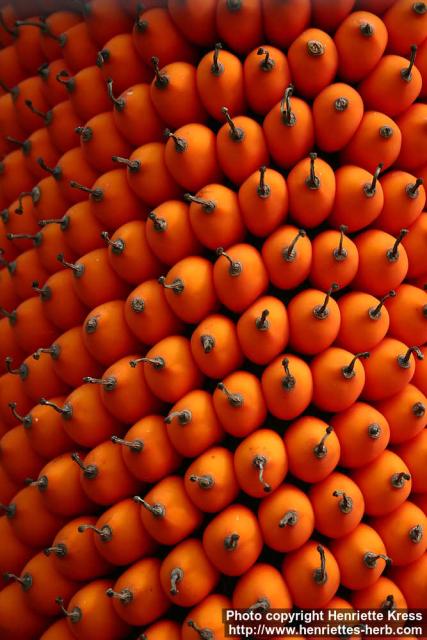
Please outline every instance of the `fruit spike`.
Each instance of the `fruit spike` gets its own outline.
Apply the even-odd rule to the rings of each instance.
[[[324,55],[325,51],[325,46],[318,40],[309,40],[307,43],[307,51],[310,56],[314,56],[316,57]]]
[[[274,68],[275,64],[274,58],[273,60],[270,56],[270,55],[269,51],[261,47],[257,50],[257,55],[261,56],[262,55],[266,56],[263,59],[260,64],[260,68],[264,71],[270,71]]]
[[[63,266],[68,268],[72,270],[74,273],[76,278],[77,277],[82,277],[84,273],[85,269],[83,264],[77,263],[74,264],[66,261],[63,253],[57,255],[57,259]]]
[[[242,6],[242,0],[226,0],[226,6],[228,10],[232,12],[241,10]]]
[[[257,469],[259,473],[258,477],[259,481],[263,486],[264,492],[269,493],[272,489],[270,485],[266,483],[263,477],[264,472],[267,464],[267,459],[265,456],[257,454],[253,459],[252,463],[256,470]]]
[[[113,79],[109,78],[106,80],[107,88],[107,93],[109,98],[112,102],[114,106],[115,109],[120,112],[125,108],[126,104],[125,100],[121,97],[117,99],[114,95],[113,88]]]
[[[257,189],[257,195],[261,198],[268,198],[271,194],[271,189],[269,185],[265,183],[265,174],[267,170],[267,166],[262,166],[259,170],[260,175],[259,182]]]
[[[47,165],[42,157],[38,157],[36,160],[37,164],[45,171],[50,174],[56,179],[60,179],[62,175],[62,171],[60,167],[58,166],[52,168]]]
[[[12,98],[14,101],[18,98],[20,91],[18,86],[12,87],[10,87],[0,79],[0,88],[2,88],[4,92],[10,94]]]
[[[408,534],[410,539],[414,544],[418,544],[422,541],[423,537],[423,526],[419,524],[418,524],[411,528]]]
[[[395,262],[397,261],[399,257],[399,253],[398,249],[399,245],[407,234],[409,233],[409,229],[401,229],[401,230],[398,237],[395,241],[393,247],[386,252],[386,256],[389,262]]]
[[[164,287],[163,288],[172,290],[176,295],[179,295],[183,293],[185,288],[184,283],[180,278],[176,278],[171,284],[166,284],[166,279],[164,276],[160,276],[158,279],[159,284]]]
[[[154,211],[153,211],[148,214],[148,219],[149,219],[153,222],[153,226],[156,231],[161,232],[166,231],[167,227],[168,227],[167,222],[164,218],[157,217]]]
[[[376,568],[377,562],[379,559],[383,559],[385,561],[386,565],[390,565],[392,561],[389,557],[383,554],[376,554],[372,552],[366,552],[364,555],[363,559],[365,564],[368,568]]]
[[[5,515],[9,518],[13,518],[15,516],[16,512],[16,504],[14,503],[7,505],[0,503],[0,510],[4,511]]]
[[[180,425],[185,425],[189,424],[192,420],[192,412],[189,410],[184,409],[184,410],[172,412],[167,415],[164,419],[165,424],[171,424],[174,419],[177,418]]]
[[[426,408],[423,402],[416,402],[412,407],[412,412],[415,417],[420,418],[424,416],[426,411]]]
[[[215,640],[215,637],[213,631],[212,631],[208,628],[203,628],[199,627],[195,621],[191,619],[187,621],[187,625],[195,631],[199,636],[201,640]]]
[[[62,70],[57,73],[56,78],[57,82],[66,86],[67,90],[70,92],[74,91],[75,87],[75,79],[70,75],[68,71],[64,70]]]
[[[108,62],[111,56],[110,51],[107,49],[103,49],[97,52],[96,62],[96,65],[100,68],[104,67],[105,62]]]
[[[1,267],[5,267],[7,268],[10,263],[4,258],[5,249],[4,251],[4,249],[0,247],[0,265]]]
[[[412,44],[410,50],[410,61],[408,67],[405,68],[401,70],[401,76],[404,81],[409,82],[412,80],[412,69],[414,65],[417,53],[417,44]]]
[[[26,416],[21,416],[17,411],[17,403],[15,402],[10,402],[9,401],[8,406],[11,410],[12,414],[15,418],[17,420],[25,427],[23,428],[30,428],[32,424],[32,419],[31,414],[27,414]]]
[[[397,473],[393,474],[390,480],[392,487],[396,489],[400,489],[404,487],[406,482],[411,480],[411,475],[405,472],[399,472],[401,473]]]
[[[317,585],[323,585],[327,582],[328,576],[326,570],[326,558],[324,549],[322,545],[318,545],[317,550],[320,556],[320,567],[315,569],[313,573],[313,578]]]
[[[43,237],[41,233],[39,232],[35,234],[19,233],[16,234],[12,233],[7,233],[6,237],[7,237],[8,240],[21,240],[19,239],[31,240],[33,241],[35,246],[40,246]]]
[[[227,398],[228,402],[234,407],[240,408],[244,405],[244,400],[243,396],[239,393],[231,393],[224,384],[222,381],[217,384],[217,389],[223,392]]]
[[[335,497],[339,497],[341,498],[338,504],[340,511],[344,514],[350,514],[353,509],[353,502],[352,498],[347,495],[345,491],[335,490],[332,495]]]
[[[419,193],[419,187],[423,185],[425,183],[424,182],[423,178],[417,178],[415,183],[411,183],[406,186],[406,193],[411,199],[415,199],[418,197]]]
[[[415,346],[410,346],[405,354],[400,354],[397,359],[399,366],[402,368],[408,369],[410,366],[410,357],[413,352],[419,360],[424,360],[424,356],[422,352],[419,347]]]
[[[85,331],[87,334],[91,334],[95,333],[98,328],[98,317],[96,316],[92,316],[86,321],[85,326]]]
[[[296,385],[296,380],[294,376],[290,373],[289,364],[289,359],[285,357],[282,361],[282,365],[285,371],[285,375],[281,381],[282,387],[287,391],[291,391]]]
[[[131,301],[130,305],[133,312],[137,313],[141,313],[144,312],[145,308],[145,301],[143,298],[139,297],[133,297]]]
[[[205,354],[211,353],[212,351],[215,347],[216,343],[214,337],[210,335],[201,335],[200,340],[203,350]]]
[[[82,141],[86,143],[93,139],[93,131],[91,127],[83,126],[79,126],[74,129],[75,133],[79,135],[80,136]]]
[[[380,136],[385,139],[388,139],[392,137],[394,133],[394,131],[392,127],[388,125],[384,125],[380,127],[379,132]]]
[[[151,505],[139,496],[134,496],[133,499],[136,502],[140,504],[147,510],[156,518],[164,518],[166,514],[166,510],[164,505],[157,503]]]
[[[41,348],[37,349],[37,351],[32,354],[33,359],[38,360],[40,359],[42,353],[50,354],[53,359],[56,360],[59,358],[61,350],[59,345],[54,343],[51,347],[47,348]]]
[[[93,200],[98,202],[102,200],[104,196],[103,190],[99,188],[92,189],[85,186],[75,181],[70,180],[69,183],[70,187],[80,190],[84,192],[88,193]]]
[[[119,444],[128,447],[132,452],[136,453],[140,453],[144,448],[144,442],[138,439],[131,441],[126,440],[122,439],[117,436],[111,436],[111,441],[115,444]]]
[[[313,451],[315,455],[318,459],[322,459],[327,455],[328,451],[327,446],[326,448],[325,442],[326,440],[333,431],[333,427],[334,426],[330,425],[326,428],[325,433],[320,441],[313,449]]]
[[[216,76],[220,76],[224,71],[224,66],[219,60],[219,54],[222,48],[223,48],[221,43],[216,43],[214,48],[213,61],[212,65],[211,66],[211,73]]]
[[[111,541],[113,536],[113,532],[110,526],[106,524],[100,529],[91,524],[82,524],[78,526],[77,531],[80,533],[90,530],[97,534],[103,542],[107,542]]]
[[[269,313],[270,313],[268,309],[264,309],[262,312],[261,316],[257,317],[255,321],[255,325],[258,330],[263,331],[267,331],[270,327],[270,323],[268,319]]]
[[[41,18],[39,22],[30,20],[18,20],[14,23],[17,27],[28,26],[36,27],[40,29],[41,33],[45,36],[49,37],[57,42],[62,48],[66,42],[66,34],[57,35],[52,32],[48,24]]]
[[[177,584],[183,580],[184,576],[184,571],[179,567],[175,567],[170,573],[170,588],[169,593],[172,595],[176,595],[180,594],[178,589]]]
[[[0,306],[0,314],[7,318],[12,326],[13,325],[15,324],[17,320],[17,313],[15,309],[11,312]]]
[[[186,140],[183,138],[177,136],[169,129],[165,129],[164,132],[164,137],[168,139],[172,139],[174,141],[175,147],[176,152],[181,153],[186,151],[188,145]]]
[[[73,414],[72,406],[67,403],[62,407],[53,402],[49,401],[45,398],[40,398],[39,404],[43,406],[49,406],[64,417],[64,419],[71,419]]]
[[[60,609],[65,616],[67,616],[72,624],[76,624],[81,621],[82,617],[82,612],[80,608],[76,606],[70,613],[65,607],[64,604],[64,599],[61,597],[56,597],[55,602],[60,608]]]
[[[345,379],[352,379],[357,374],[354,370],[355,365],[357,360],[363,358],[365,359],[370,357],[370,352],[362,352],[355,354],[350,363],[346,366],[342,368],[342,373]]]
[[[35,480],[31,478],[27,478],[25,479],[25,483],[27,486],[31,486],[36,487],[41,491],[45,491],[48,487],[48,480],[47,476],[43,475],[39,479]]]
[[[368,436],[372,439],[377,439],[381,436],[382,432],[380,425],[376,423],[373,423],[368,426],[367,433],[368,431]]]
[[[68,549],[64,543],[58,543],[58,544],[51,547],[48,547],[43,550],[44,555],[48,556],[52,553],[53,553],[59,558],[65,557],[68,553]]]
[[[221,110],[222,113],[225,117],[226,121],[230,128],[229,135],[232,140],[236,142],[241,142],[243,139],[245,134],[243,130],[235,125],[230,115],[227,107],[222,107]]]
[[[197,483],[199,487],[199,488],[207,490],[207,489],[211,489],[214,485],[215,483],[214,479],[211,475],[207,474],[200,476],[193,474],[189,476],[189,481],[193,483]]]
[[[230,276],[235,277],[239,276],[243,270],[243,266],[241,262],[235,261],[226,253],[222,247],[216,248],[216,255],[219,257],[224,257],[228,260],[230,264],[229,271],[228,271]]]
[[[140,13],[145,10],[143,5],[138,3],[136,8],[137,12],[137,13],[135,21],[135,28],[140,32],[144,32],[148,27],[148,21],[140,19]]]
[[[328,291],[326,292],[325,299],[322,305],[318,305],[313,308],[313,314],[316,318],[321,320],[325,319],[329,316],[329,312],[328,305],[332,292],[339,290],[339,285],[336,283],[332,283],[332,284]]]
[[[109,376],[104,379],[100,379],[87,376],[82,379],[84,383],[94,384],[98,384],[102,386],[107,391],[113,391],[117,386],[117,379],[113,376]]]
[[[395,597],[391,594],[387,596],[385,601],[381,604],[380,609],[385,610],[393,610],[396,608],[396,604],[394,598]]]
[[[381,298],[377,306],[369,308],[368,313],[370,319],[373,320],[378,320],[381,316],[381,310],[386,300],[388,299],[396,296],[396,291],[392,290],[391,290]]]
[[[292,526],[292,527],[296,525],[299,519],[298,513],[297,512],[293,510],[288,510],[290,511],[286,512],[282,519],[279,521],[278,526],[280,528],[284,528],[288,526]]]
[[[18,199],[18,205],[16,209],[14,211],[16,214],[21,215],[23,214],[23,207],[22,202],[23,198],[28,196],[32,198],[33,196],[33,192],[31,191],[24,191],[19,194]]]
[[[112,161],[117,163],[126,165],[130,172],[137,172],[140,170],[141,166],[141,162],[138,160],[132,160],[118,156],[112,156]]]
[[[306,232],[304,229],[300,229],[295,237],[292,241],[289,246],[283,248],[282,252],[282,256],[284,260],[288,262],[292,262],[296,259],[297,255],[297,251],[295,248],[297,242],[298,242],[299,238],[306,237]]]
[[[165,361],[162,357],[158,356],[154,358],[151,358],[143,357],[133,360],[132,359],[129,363],[131,367],[135,368],[138,364],[142,362],[150,364],[155,369],[162,369],[166,366],[166,362]]]
[[[151,56],[151,62],[153,66],[155,77],[155,86],[160,89],[165,89],[169,84],[169,79],[165,72],[161,72],[159,66],[159,58],[155,56]]]
[[[27,140],[22,141],[14,137],[10,136],[5,136],[5,140],[21,148],[24,154],[27,156],[31,149],[31,141]]]
[[[247,608],[247,611],[267,611],[271,608],[271,604],[269,600],[265,597],[261,597],[263,598],[258,598],[258,600]]]
[[[427,4],[424,2],[418,1],[420,2],[416,2],[412,5],[412,9],[416,14],[420,15],[424,15],[427,11]]]
[[[362,22],[360,25],[359,29],[363,36],[367,37],[371,37],[373,36],[375,32],[374,28],[370,23],[366,22]]]
[[[125,248],[125,241],[120,238],[115,239],[117,240],[112,241],[107,231],[102,231],[100,235],[106,242],[108,246],[111,246],[111,249],[114,254],[118,255],[122,254]]]
[[[311,190],[318,190],[321,184],[320,179],[316,176],[315,171],[315,161],[317,158],[317,153],[312,152],[309,154],[310,162],[310,171],[309,175],[305,181],[305,185]]]
[[[192,196],[191,194],[185,192],[184,199],[188,202],[196,203],[200,205],[204,212],[211,213],[216,207],[216,203],[211,200],[207,200],[196,196]]]
[[[5,359],[5,365],[6,369],[9,374],[19,375],[20,379],[24,380],[28,377],[29,371],[28,365],[26,363],[22,363],[18,368],[12,368],[13,359],[8,355]]]
[[[343,96],[338,98],[334,101],[334,107],[336,111],[341,112],[345,111],[348,108],[349,104],[349,100]]]
[[[343,246],[345,235],[348,230],[347,225],[340,225],[339,229],[340,233],[340,238],[339,242],[338,247],[333,250],[333,256],[337,262],[341,262],[345,260],[348,256],[348,252]]]
[[[291,127],[295,126],[297,120],[295,114],[292,112],[290,99],[293,94],[294,87],[291,83],[286,89],[280,105],[281,116],[283,122],[286,126]]]
[[[383,163],[379,163],[373,175],[373,177],[371,183],[366,183],[363,188],[365,196],[369,198],[374,196],[376,192],[376,187],[378,179],[384,165]]]
[[[51,299],[52,293],[51,288],[45,284],[42,289],[39,286],[39,282],[37,281],[33,281],[32,284],[32,289],[41,296],[42,300],[45,301]]]
[[[86,479],[95,479],[98,475],[99,471],[97,466],[92,464],[86,466],[81,459],[78,453],[75,452],[71,454],[71,458],[82,470]]]
[[[119,592],[115,592],[112,588],[108,588],[105,592],[106,596],[110,598],[114,598],[120,600],[124,604],[129,604],[133,599],[133,593],[129,588],[124,588]]]
[[[25,573],[22,577],[20,577],[12,573],[4,573],[3,578],[5,581],[12,580],[20,584],[24,592],[28,591],[32,587],[33,583],[32,577],[29,573]]]
[[[233,551],[237,549],[239,540],[240,540],[240,535],[237,533],[232,533],[224,538],[224,547],[229,551]]]

